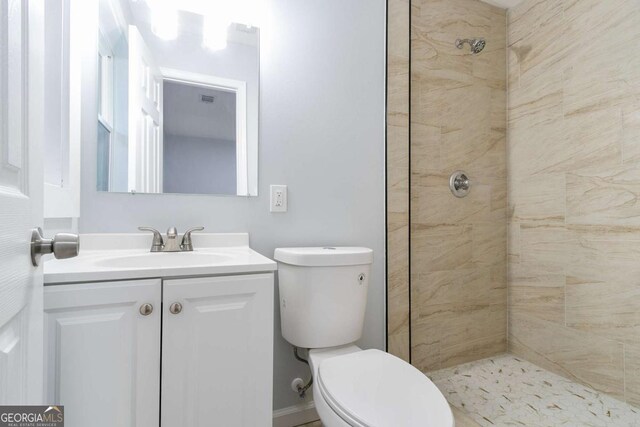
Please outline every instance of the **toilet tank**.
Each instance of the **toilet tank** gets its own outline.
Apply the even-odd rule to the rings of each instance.
[[[355,247],[320,247],[316,248],[276,248],[274,257],[278,264],[278,276],[282,335],[290,343],[298,347],[309,348],[323,348],[353,343],[361,337],[366,306],[371,263],[373,259],[373,253],[371,249]]]

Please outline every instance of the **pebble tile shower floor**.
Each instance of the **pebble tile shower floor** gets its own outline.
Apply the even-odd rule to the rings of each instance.
[[[433,372],[428,375],[440,389],[451,405],[460,409],[481,426],[520,426],[553,427],[557,426],[586,427],[614,426],[619,427],[640,427],[640,409],[565,378],[552,373],[512,355],[502,355],[497,357],[486,359]]]

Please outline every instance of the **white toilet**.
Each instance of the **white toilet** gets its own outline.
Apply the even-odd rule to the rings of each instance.
[[[309,361],[313,377],[313,391],[316,408],[325,427],[351,426],[382,427],[453,427],[454,423],[452,412],[445,398],[433,383],[421,372],[401,359],[379,350],[362,350],[353,343],[361,337],[367,298],[367,291],[373,254],[371,249],[352,247],[326,247],[322,248],[277,248],[274,256],[278,264],[282,336],[294,346],[309,349]]]

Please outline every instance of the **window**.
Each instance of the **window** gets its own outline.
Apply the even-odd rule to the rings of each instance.
[[[100,37],[98,55],[98,122],[97,155],[97,191],[109,191],[110,187],[110,170],[113,135],[114,102],[113,97],[113,82],[114,68],[113,53],[104,36],[100,32]]]

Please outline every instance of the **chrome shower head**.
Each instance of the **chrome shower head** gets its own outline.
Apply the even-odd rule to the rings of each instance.
[[[471,44],[471,49],[472,53],[477,54],[481,52],[485,47],[487,42],[483,39],[475,39]]]
[[[469,44],[471,53],[476,54],[480,53],[485,47],[486,43],[485,39],[479,38],[473,39],[460,39],[456,40],[455,44],[458,49],[462,49],[465,43]]]

